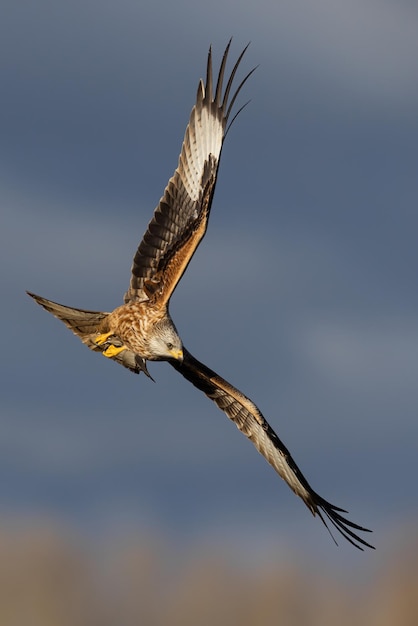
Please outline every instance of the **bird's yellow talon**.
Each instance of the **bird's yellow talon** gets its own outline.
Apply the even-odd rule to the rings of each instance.
[[[109,337],[112,336],[113,332],[109,332],[109,333],[102,334],[97,336],[94,341],[97,345],[101,345],[106,342]]]
[[[111,345],[105,350],[104,350],[102,354],[106,357],[109,357],[107,358],[113,357],[117,355],[121,352],[127,349],[126,346],[117,347],[113,345]]]

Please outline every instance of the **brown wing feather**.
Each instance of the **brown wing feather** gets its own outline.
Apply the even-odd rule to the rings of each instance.
[[[87,347],[96,352],[103,352],[111,343],[116,346],[121,345],[120,340],[116,337],[109,338],[110,341],[98,346],[95,342],[98,334],[107,331],[106,322],[109,313],[103,312],[85,310],[66,306],[46,299],[30,292],[27,292],[37,303],[64,323]],[[144,361],[129,350],[124,351],[110,358],[135,373],[143,371],[149,376]]]
[[[215,93],[213,91],[212,62],[211,49],[208,56],[206,84],[200,81],[196,99],[185,134],[177,169],[168,184],[151,221],[134,257],[130,285],[125,297],[125,302],[147,299],[153,297],[162,307],[166,304],[185,270],[206,231],[222,148],[231,109],[240,90],[252,72],[244,78],[229,101],[233,81],[238,67],[246,49],[241,53],[232,71],[223,95],[223,83],[230,41],[222,58]]]
[[[362,546],[373,547],[358,535],[354,531],[371,532],[347,519],[340,514],[347,512],[326,501],[313,490],[293,459],[289,451],[270,426],[256,405],[247,397],[213,371],[195,359],[184,347],[183,349],[184,358],[182,363],[170,361],[170,364],[195,386],[206,394],[234,422],[238,429],[246,435],[269,463],[286,482],[296,495],[300,496],[312,513],[318,515],[328,529],[324,515],[338,531],[351,543],[356,547],[362,550]]]

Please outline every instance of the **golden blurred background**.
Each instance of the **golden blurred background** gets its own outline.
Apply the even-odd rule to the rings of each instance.
[[[242,626],[302,625],[323,626],[331,625],[412,626],[418,623],[418,534],[410,531],[384,549],[384,556],[370,552],[360,555],[344,570],[299,555],[274,558],[274,549],[269,558],[260,561],[243,559],[236,550],[213,546],[200,549],[175,545],[166,538],[125,532],[119,537],[87,537],[48,521],[39,519],[25,526],[9,523],[0,529],[0,625],[5,626],[138,626],[196,626],[238,624]],[[345,552],[341,549],[339,555],[343,561]]]

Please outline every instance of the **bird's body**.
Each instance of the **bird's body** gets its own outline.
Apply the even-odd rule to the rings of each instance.
[[[145,360],[182,359],[182,343],[167,309],[154,306],[149,301],[141,302],[132,301],[117,308],[104,319],[98,329],[99,334],[95,339],[95,344],[106,346],[102,354],[108,357],[114,356],[116,349],[119,353],[126,349]]]
[[[110,313],[71,308],[29,293],[38,303],[62,321],[92,350],[98,352],[137,373],[142,371],[149,376],[146,363],[152,361],[166,360],[189,381],[208,396],[252,442],[258,450],[298,496],[302,499],[314,515],[319,515],[326,526],[324,515],[347,540],[360,549],[364,546],[373,547],[356,533],[368,530],[349,521],[340,514],[344,511],[326,501],[313,490],[294,461],[290,453],[265,419],[256,405],[240,391],[196,359],[183,345],[169,313],[169,300],[206,231],[214,192],[223,142],[229,127],[240,111],[230,120],[231,111],[240,90],[254,70],[248,73],[231,95],[235,76],[246,49],[242,52],[234,66],[224,90],[223,83],[230,42],[224,54],[215,88],[213,84],[211,49],[208,58],[206,82],[200,81],[196,99],[185,134],[177,168],[169,181],[134,257],[129,287],[125,295],[123,304]]]

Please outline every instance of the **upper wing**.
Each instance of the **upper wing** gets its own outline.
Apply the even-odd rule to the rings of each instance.
[[[134,257],[130,285],[125,297],[125,302],[156,298],[162,306],[166,304],[175,288],[206,231],[216,180],[223,141],[227,130],[228,119],[237,96],[254,69],[241,81],[230,101],[229,99],[235,75],[246,48],[239,57],[232,71],[223,94],[223,82],[227,58],[231,41],[229,42],[222,59],[215,91],[213,91],[212,62],[211,48],[208,56],[206,84],[201,80],[198,87],[196,103],[192,110],[189,122],[185,134],[177,169],[168,184],[151,221]]]
[[[334,527],[352,544],[363,551],[362,546],[373,547],[353,531],[371,532],[340,515],[347,512],[326,501],[313,490],[293,459],[289,451],[270,426],[254,403],[238,390],[214,372],[194,358],[187,350],[183,347],[184,358],[183,363],[171,361],[169,363],[188,380],[207,395],[235,424],[253,443],[257,449],[297,495],[299,495],[314,515],[318,515],[329,531],[324,515],[328,518]]]

